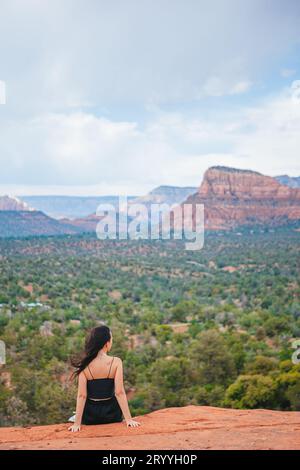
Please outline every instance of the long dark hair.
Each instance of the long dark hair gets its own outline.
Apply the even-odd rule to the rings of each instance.
[[[103,325],[102,326],[96,327],[92,329],[86,339],[84,352],[81,356],[77,357],[71,359],[71,363],[75,370],[72,376],[75,377],[79,375],[90,363],[94,359],[95,359],[98,353],[111,338],[111,334],[110,330],[107,326]]]

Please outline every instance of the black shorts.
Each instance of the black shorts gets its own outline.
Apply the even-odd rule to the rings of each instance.
[[[124,419],[118,402],[115,396],[111,398],[106,400],[96,401],[87,398],[82,418],[82,424],[87,425],[107,424],[110,423],[120,422]]]

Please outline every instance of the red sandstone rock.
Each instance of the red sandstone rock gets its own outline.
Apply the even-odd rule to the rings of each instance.
[[[300,412],[285,412],[265,410],[237,410],[195,406],[188,407],[163,409],[138,418],[142,426],[136,429],[129,429],[122,423],[94,426],[84,426],[81,432],[73,434],[67,431],[68,425],[64,424],[26,428],[0,428],[0,449],[95,449],[99,450],[134,449],[177,449],[181,450],[194,449],[295,449],[300,449]]]
[[[203,181],[197,193],[189,197],[185,203],[196,204],[205,204],[205,227],[212,230],[221,229],[229,229],[244,225],[254,225],[261,224],[275,226],[300,219],[300,189],[291,188],[281,184],[275,179],[250,170],[241,170],[224,167],[212,167],[206,171]]]

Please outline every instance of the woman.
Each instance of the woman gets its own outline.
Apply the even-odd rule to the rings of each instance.
[[[112,344],[112,335],[110,329],[106,326],[101,326],[93,329],[86,341],[84,357],[77,361],[73,359],[72,364],[76,369],[73,375],[78,376],[78,388],[76,412],[74,424],[68,429],[73,432],[81,431],[81,424],[91,425],[117,422],[121,422],[123,416],[128,427],[136,427],[140,425],[137,421],[133,420],[131,416],[123,383],[123,370],[121,358],[111,357],[106,354],[111,350]]]

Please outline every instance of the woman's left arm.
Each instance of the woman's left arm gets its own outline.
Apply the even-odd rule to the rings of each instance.
[[[78,377],[78,392],[77,396],[76,413],[75,421],[73,425],[67,429],[71,430],[69,431],[75,432],[80,431],[82,418],[87,396],[87,380],[85,375],[82,371]]]

